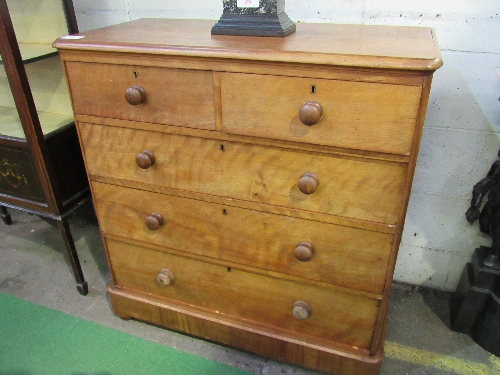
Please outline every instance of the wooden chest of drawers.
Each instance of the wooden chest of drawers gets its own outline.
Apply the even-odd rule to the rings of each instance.
[[[210,36],[212,21],[145,19],[84,33],[83,38],[56,40],[64,65],[79,135],[112,276],[109,291],[114,312],[122,318],[136,318],[305,367],[336,374],[378,374],[381,364],[389,293],[413,175],[433,71],[442,65],[431,29],[421,28],[297,24],[297,32],[285,38]]]

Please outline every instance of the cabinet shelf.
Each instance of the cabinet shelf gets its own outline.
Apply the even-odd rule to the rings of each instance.
[[[57,51],[49,44],[36,44],[20,43],[19,46],[22,58],[24,63],[28,63],[32,62],[48,57],[57,55]]]
[[[57,51],[49,44],[40,44],[22,43],[18,44],[21,54],[23,63],[27,64],[33,62],[49,57],[57,55]],[[3,63],[1,57],[0,58],[0,63]]]
[[[31,64],[25,65],[25,70],[38,116],[41,125],[42,133],[46,136],[58,129],[74,121],[73,116],[60,61],[56,51],[55,56],[49,58],[50,53],[43,56],[32,57]],[[5,70],[0,69],[0,136],[6,136],[18,138],[26,138],[16,107],[14,97],[11,91]],[[43,49],[37,49],[40,53]]]
[[[16,108],[0,106],[0,116],[1,122],[0,133],[0,137],[7,136],[17,138],[25,138],[24,131]],[[58,130],[67,125],[71,124],[74,120],[72,115],[38,111],[37,112],[44,136],[47,137],[53,132]]]

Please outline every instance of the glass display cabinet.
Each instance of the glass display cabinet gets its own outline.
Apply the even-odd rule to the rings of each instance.
[[[52,46],[52,42],[60,36],[78,32],[72,0],[0,0],[0,197],[0,214],[5,224],[12,224],[9,209],[18,209],[44,218],[60,230],[76,281],[78,291],[83,295],[88,293],[88,285],[84,278],[68,223],[67,216],[90,199],[88,183],[73,119],[72,110],[61,64],[57,51]]]

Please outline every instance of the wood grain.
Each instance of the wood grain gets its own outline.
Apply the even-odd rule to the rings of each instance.
[[[349,219],[338,216],[329,215],[311,211],[306,211],[276,206],[229,198],[182,190],[154,185],[147,185],[137,182],[93,175],[90,176],[91,181],[118,186],[122,186],[140,190],[197,200],[199,201],[220,204],[230,207],[239,207],[251,210],[266,212],[283,216],[289,216],[303,219],[315,222],[326,223],[376,232],[391,234],[396,233],[397,225],[376,223],[353,219]]]
[[[310,221],[234,207],[153,193],[98,183],[93,183],[94,200],[101,229],[104,233],[119,236],[216,259],[247,265],[268,271],[324,282],[368,292],[381,293],[385,284],[386,268],[393,239],[392,235]],[[315,250],[313,258],[307,262],[301,262],[294,257],[295,246],[303,241],[311,243]],[[165,223],[153,232],[145,226],[145,219],[153,212],[162,216]]]
[[[366,349],[370,347],[379,301],[326,288],[312,287],[304,283],[297,283],[273,278],[195,260],[112,241],[108,241],[107,246],[114,271],[114,280],[116,285],[138,290],[168,299],[205,309],[220,316],[229,316],[236,320],[256,322],[266,325],[271,331],[275,329],[288,332],[287,336],[298,339],[307,337],[310,343],[314,343],[314,337]],[[305,300],[311,307],[311,313],[308,319],[298,320],[291,314],[296,300]],[[165,288],[156,282],[156,277],[162,268],[167,268],[175,275],[175,280]]]
[[[167,134],[163,134],[78,123],[80,136],[85,149],[88,174],[133,181],[243,200],[310,211],[380,223],[395,224],[400,206],[399,198],[402,192],[407,165],[357,158],[332,157],[303,152],[296,152],[275,148]],[[321,181],[315,194],[306,195],[299,191],[298,182],[305,172],[315,173]],[[137,167],[134,157],[145,149],[155,154],[155,164],[146,170]]]
[[[115,119],[84,115],[74,115],[77,122],[84,123],[111,126],[130,129],[149,131],[159,133],[182,135],[214,140],[244,143],[275,147],[292,150],[311,152],[320,155],[327,155],[351,157],[359,157],[370,160],[380,160],[401,163],[406,163],[410,160],[410,155],[403,155],[383,153],[353,149],[348,149],[336,147],[295,142],[276,139],[257,138],[234,134],[225,133],[218,131],[207,131],[200,129],[171,126],[144,122]]]
[[[66,70],[72,97],[74,112],[78,114],[98,116],[136,121],[141,121],[180,126],[215,130],[215,116],[214,93],[212,74],[208,72],[162,69],[138,66],[128,66],[109,64],[94,64],[78,62],[66,62]],[[143,103],[136,105],[130,105],[125,99],[125,93],[127,89],[136,85],[141,86],[147,95]]]
[[[226,132],[259,137],[274,138],[300,142],[399,154],[408,154],[411,148],[418,110],[421,86],[400,86],[396,85],[303,78],[295,78],[245,74],[221,73],[222,117],[222,127]],[[322,120],[311,126],[304,125],[299,119],[299,110],[308,100],[319,103],[323,111]],[[313,85],[317,93],[310,93]]]

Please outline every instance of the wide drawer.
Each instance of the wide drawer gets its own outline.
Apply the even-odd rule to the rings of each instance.
[[[98,183],[92,183],[94,200],[101,229],[105,235],[114,235],[177,250],[274,272],[380,294],[384,288],[393,235],[301,219],[252,210],[172,196]],[[312,246],[312,257],[307,261],[299,261],[294,254],[300,242],[306,242]],[[146,220],[154,220],[152,213],[161,215],[164,224],[153,231],[146,226]]]
[[[393,224],[397,222],[406,175],[406,164],[367,159],[325,155],[231,142],[221,142],[216,140],[79,123],[78,127],[86,161],[87,171],[91,176],[102,176],[179,189],[284,207],[310,211],[375,222]],[[313,173],[320,180],[316,191],[308,196],[299,190],[298,184],[304,173]],[[141,169],[136,164],[135,157],[144,150],[152,152],[155,160],[153,165],[147,169]]]
[[[75,114],[155,123],[214,130],[215,126],[215,112],[213,79],[212,72],[151,67],[90,63],[68,61],[65,65]],[[130,88],[134,88],[132,93],[137,101],[137,85],[144,89],[143,102],[133,105],[126,101],[125,93]]]
[[[217,314],[223,323],[225,316],[266,326],[269,330],[286,334],[293,338],[314,342],[314,337],[355,346],[360,349],[370,349],[379,304],[379,300],[328,288],[323,288],[302,283],[265,276],[237,269],[195,260],[114,241],[107,240],[107,247],[114,280],[117,286],[130,288],[185,304],[194,308],[207,310],[211,315]],[[293,314],[294,304],[299,301],[306,302],[310,308],[309,316],[304,319],[296,319]],[[162,270],[170,270],[169,285],[163,287],[157,280],[157,276],[162,273],[161,279],[166,280],[168,272]]]
[[[421,92],[421,86],[410,86],[364,82],[342,81],[322,79],[286,77],[267,75],[225,73],[221,75],[222,125],[225,132],[231,133],[364,150],[400,154],[410,154],[417,118]],[[299,119],[299,110],[307,101],[314,101],[322,107],[322,119],[312,126],[304,125]]]

